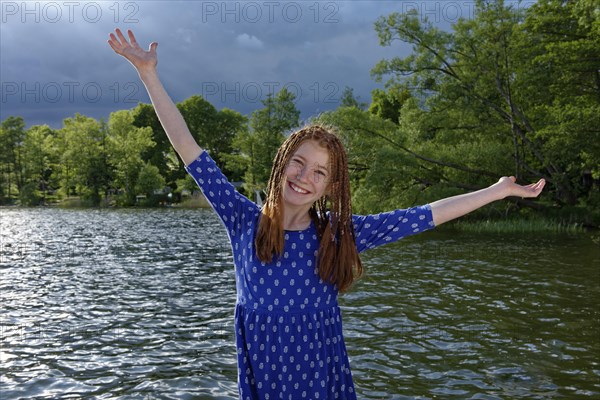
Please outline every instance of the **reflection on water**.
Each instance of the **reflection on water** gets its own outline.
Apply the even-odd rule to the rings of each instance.
[[[2,399],[71,397],[132,398],[191,398],[236,399],[236,362],[233,332],[234,276],[228,240],[215,215],[208,210],[76,210],[0,208],[0,395]],[[363,254],[367,275],[340,301],[344,314],[344,329],[359,398],[372,399],[439,398],[443,399],[568,398],[597,398],[600,394],[600,250],[588,237],[483,235],[431,232]]]

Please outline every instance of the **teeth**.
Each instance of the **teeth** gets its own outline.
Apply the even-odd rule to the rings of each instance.
[[[293,190],[299,193],[304,194],[308,193],[308,192],[298,187],[292,183],[291,182],[291,186]]]

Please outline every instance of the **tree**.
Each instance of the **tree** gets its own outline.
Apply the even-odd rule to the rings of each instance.
[[[346,86],[343,91],[341,96],[340,103],[340,107],[356,107],[360,109],[365,109],[368,104],[361,102],[354,96],[354,92],[353,88]]]
[[[114,184],[117,189],[123,190],[124,194],[122,201],[122,205],[134,205],[136,197],[136,187],[138,182],[140,171],[144,165],[144,161],[142,156],[147,150],[155,145],[152,139],[152,130],[150,127],[138,128],[133,125],[134,119],[133,112],[126,110],[112,112],[109,118],[107,144],[108,160],[114,171]]]
[[[599,138],[598,85],[599,56],[598,35],[594,35],[597,23],[592,17],[598,14],[591,1],[574,2],[542,0],[524,10],[505,5],[503,0],[486,1],[478,0],[474,19],[460,19],[453,27],[453,33],[440,31],[414,13],[394,13],[377,21],[376,28],[382,45],[389,45],[396,39],[413,44],[413,53],[407,57],[381,61],[372,71],[377,80],[390,75],[389,85],[404,85],[411,88],[413,100],[406,103],[400,116],[400,126],[409,136],[408,146],[417,154],[442,163],[422,161],[426,179],[433,185],[437,183],[450,184],[458,188],[484,186],[481,177],[511,173],[526,181],[544,176],[552,185],[554,199],[561,204],[575,204],[583,193],[579,184],[583,172],[582,167],[593,169],[590,160],[597,159]]]
[[[146,198],[151,198],[156,190],[163,189],[165,186],[165,181],[157,167],[153,165],[148,162],[145,162],[141,170],[140,170],[136,185],[136,193],[142,193],[148,197]]]
[[[226,175],[230,176],[225,160],[226,156],[232,152],[232,142],[237,132],[246,121],[242,115],[232,110],[226,109],[219,111],[210,103],[197,94],[187,99],[177,105],[183,116],[192,134],[201,147],[207,150]]]
[[[150,127],[152,131],[152,140],[156,145],[148,147],[142,155],[143,160],[147,161],[156,166],[168,182],[173,182],[185,173],[180,162],[176,162],[174,166],[170,165],[169,155],[172,150],[172,146],[157,116],[153,106],[151,104],[139,103],[138,106],[131,110],[133,118],[133,126],[140,128]]]
[[[110,179],[109,170],[106,163],[105,146],[106,130],[102,124],[94,119],[77,113],[74,118],[68,118],[64,120],[63,127],[57,132],[56,147],[59,162],[58,167],[53,172],[59,181],[62,190],[65,195],[81,195],[84,201],[88,202],[92,205],[100,204],[101,196],[107,189]]]
[[[368,109],[373,114],[399,124],[400,112],[404,104],[411,96],[410,91],[402,85],[394,84],[388,86],[387,90],[375,89],[372,92],[372,101]]]
[[[285,134],[299,125],[299,119],[300,113],[294,103],[295,95],[284,88],[273,97],[270,93],[262,103],[265,107],[252,113],[250,119],[250,131],[240,130],[234,142],[234,146],[240,153],[237,157],[237,163],[245,166],[246,172],[244,176],[246,193],[252,194],[257,190],[264,190],[269,179],[273,161],[279,147],[285,139]]]
[[[528,92],[527,107],[536,117],[532,124],[536,137],[543,145],[543,151],[552,161],[552,165],[561,175],[555,174],[559,191],[557,196],[561,202],[572,204],[585,199],[586,195],[593,195],[594,191],[591,184],[585,184],[582,178],[588,175],[597,181],[600,177],[600,83],[600,8],[597,1],[589,0],[568,1],[544,0],[532,5],[522,26],[524,35],[533,40],[531,66],[522,72],[526,77],[522,90]],[[600,201],[594,204],[597,210],[600,205]]]
[[[222,140],[221,148],[219,152],[222,170],[231,181],[238,181],[243,178],[244,170],[243,165],[231,161],[236,158],[231,156],[239,155],[239,151],[235,150],[234,142],[237,135],[248,131],[248,118],[236,111],[225,108],[218,113],[216,136],[220,136]]]
[[[323,113],[315,122],[329,126],[333,126],[337,128],[348,154],[348,164],[351,183],[353,211],[360,213],[371,213],[411,206],[428,200],[423,193],[423,184],[414,178],[420,171],[418,160],[407,147],[408,136],[401,131],[396,124],[391,121],[355,107],[341,107],[336,110]]]
[[[13,186],[16,194],[23,185],[22,168],[22,146],[25,135],[25,120],[21,117],[10,116],[2,122],[0,129],[0,160],[1,175],[0,199],[6,198],[9,203],[11,200]]]
[[[47,125],[37,126],[30,127],[26,132],[23,144],[23,173],[25,185],[29,187],[28,193],[39,196],[39,199],[33,197],[32,201],[25,201],[26,203],[35,204],[43,201],[49,189],[51,189],[51,178],[53,166],[57,164],[55,157],[56,152],[54,151],[55,133]],[[25,196],[26,200],[30,197]],[[25,197],[21,196],[22,200]]]

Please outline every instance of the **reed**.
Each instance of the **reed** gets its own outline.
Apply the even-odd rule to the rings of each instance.
[[[55,203],[57,207],[64,208],[84,208],[89,207],[89,203],[88,205],[84,200],[79,197],[68,197],[61,200],[59,200]]]
[[[197,197],[187,198],[183,200],[178,204],[177,203],[176,207],[185,208],[210,208],[210,205],[204,196],[199,196]]]
[[[583,225],[578,223],[567,223],[560,221],[541,218],[532,218],[530,219],[485,220],[459,220],[450,223],[448,227],[454,229],[467,232],[480,233],[566,233],[572,234],[584,233],[585,229]]]

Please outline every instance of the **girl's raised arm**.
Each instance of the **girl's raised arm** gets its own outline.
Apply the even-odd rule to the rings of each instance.
[[[128,31],[129,41],[120,30],[116,28],[115,33],[111,33],[108,42],[112,49],[118,54],[126,58],[136,69],[147,90],[158,117],[172,145],[187,166],[198,157],[202,150],[191,134],[181,114],[165,90],[158,76],[157,69],[157,55],[156,50],[158,43],[152,42],[148,51],[143,50],[138,44],[132,31]]]
[[[541,192],[546,182],[542,179],[536,183],[525,186],[522,186],[515,183],[516,179],[513,177],[502,177],[498,182],[484,189],[478,191],[451,197],[433,202],[431,205],[433,220],[436,226],[464,215],[492,202],[509,196],[524,197],[537,197]]]

